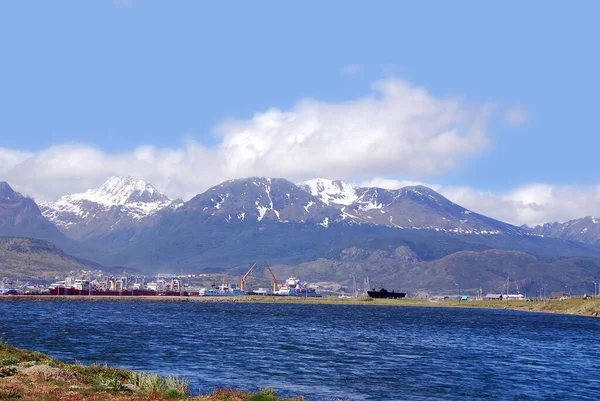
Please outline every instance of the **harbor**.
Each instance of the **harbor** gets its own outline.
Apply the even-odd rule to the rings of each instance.
[[[40,295],[63,296],[126,297],[228,297],[252,296],[295,297],[323,297],[320,293],[306,282],[303,282],[294,274],[279,284],[275,275],[268,263],[263,263],[272,280],[272,289],[261,287],[246,290],[246,283],[258,263],[254,263],[238,282],[232,282],[225,274],[193,274],[181,275],[159,274],[155,276],[105,274],[101,271],[88,271],[78,272],[61,280],[47,284],[42,278],[4,278],[0,287],[0,295]]]

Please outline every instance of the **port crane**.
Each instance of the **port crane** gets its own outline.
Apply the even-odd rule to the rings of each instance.
[[[257,264],[256,261],[242,278],[241,280],[240,289],[243,291],[245,291],[245,283],[246,279],[250,274],[256,265]]]
[[[265,260],[265,265],[269,272],[273,280],[273,292],[274,294],[277,290],[277,281],[274,274],[273,273],[269,266],[267,262]]]

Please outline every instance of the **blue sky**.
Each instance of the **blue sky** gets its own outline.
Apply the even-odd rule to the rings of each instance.
[[[112,174],[130,174],[149,181],[173,196],[190,196],[224,180],[246,175],[279,175],[297,181],[318,176],[393,187],[409,181],[427,183],[458,203],[513,223],[534,223],[600,214],[596,153],[600,147],[596,112],[600,90],[597,19],[600,2],[507,1],[411,2],[393,1],[209,2],[107,1],[0,2],[0,176],[17,189],[36,197],[49,198],[95,186]],[[426,99],[420,108],[410,101],[424,92]],[[328,162],[312,160],[330,155]]]

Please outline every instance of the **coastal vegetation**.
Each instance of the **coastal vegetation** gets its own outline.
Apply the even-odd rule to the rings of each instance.
[[[263,387],[256,393],[231,389],[219,389],[207,395],[190,395],[189,383],[184,379],[172,376],[162,376],[155,374],[128,371],[97,364],[87,366],[79,363],[71,364],[64,363],[39,352],[20,349],[0,342],[0,399],[10,401],[67,400],[71,401],[94,400],[101,401],[183,400],[206,401],[276,401],[284,399],[278,397],[273,389]],[[299,401],[303,398],[293,398],[288,401]]]
[[[546,300],[513,300],[509,301],[495,300],[473,300],[461,301],[450,299],[435,301],[430,300],[405,298],[401,299],[375,299],[367,297],[349,298],[335,298],[331,297],[317,298],[303,298],[291,297],[287,298],[261,297],[245,297],[252,298],[254,302],[275,302],[298,303],[327,304],[345,304],[391,306],[451,307],[464,308],[480,308],[505,309],[535,312],[556,313],[600,317],[600,297],[594,298],[585,298],[580,297]]]

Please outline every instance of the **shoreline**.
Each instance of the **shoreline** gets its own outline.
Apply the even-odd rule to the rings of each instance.
[[[97,364],[87,365],[66,363],[39,352],[19,348],[0,342],[0,399],[29,401],[48,400],[65,400],[76,401],[93,400],[116,401],[178,400],[201,401],[224,401],[228,400],[249,401],[259,400],[270,401],[302,401],[304,397],[282,398],[277,396],[275,390],[268,388],[260,388],[256,393],[228,388],[218,389],[207,395],[192,395],[188,381],[177,376],[167,376],[111,367]]]
[[[433,301],[407,298],[399,299],[375,299],[367,297],[349,298],[320,297],[316,298],[253,296],[209,297],[188,296],[184,297],[176,296],[123,296],[57,295],[0,295],[0,301],[87,301],[91,302],[106,301],[145,302],[190,302],[213,303],[273,303],[296,304],[329,305],[360,305],[414,307],[446,307],[484,309],[502,309],[544,313],[550,313],[591,317],[600,317],[600,298],[589,299],[575,298],[560,300],[528,301],[504,301],[496,300],[492,301],[482,300],[457,301],[451,300]]]

